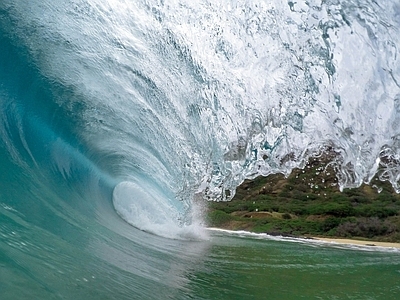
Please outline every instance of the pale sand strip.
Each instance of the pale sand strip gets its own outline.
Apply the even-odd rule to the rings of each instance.
[[[351,239],[331,238],[309,236],[303,238],[299,237],[300,239],[305,241],[309,240],[311,242],[312,240],[319,241],[327,243],[347,245],[351,245],[366,246],[375,247],[373,246],[380,247],[393,248],[400,249],[400,243],[381,242],[375,241],[371,241]],[[263,233],[255,233],[247,231],[233,230],[225,229],[214,227],[209,227],[206,229],[214,231],[219,231],[233,233],[244,233],[258,235],[266,235],[272,237],[277,237],[273,236]],[[293,237],[292,240],[296,240],[296,237]]]
[[[366,241],[360,240],[346,239],[330,238],[312,237],[313,239],[321,241],[342,244],[356,245],[369,246],[387,247],[392,248],[400,248],[400,243],[381,242],[373,241]]]

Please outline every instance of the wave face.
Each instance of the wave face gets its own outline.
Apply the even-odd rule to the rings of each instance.
[[[190,199],[197,190],[205,190],[212,199],[231,198],[237,185],[245,178],[277,172],[289,173],[293,167],[303,166],[306,157],[328,146],[340,153],[340,184],[344,187],[356,186],[371,179],[383,157],[391,159],[384,167],[382,179],[390,180],[398,191],[398,169],[399,77],[398,48],[399,6],[394,3],[379,4],[369,1],[338,1],[294,3],[252,3],[240,4],[235,1],[220,3],[197,1],[190,5],[174,1],[150,1],[134,3],[123,1],[72,1],[67,3],[39,2],[32,1],[28,4],[16,4],[11,1],[2,1],[2,31],[17,50],[24,48],[26,62],[38,80],[49,87],[46,95],[19,95],[28,113],[47,100],[69,124],[54,124],[55,120],[44,120],[44,126],[51,127],[56,135],[65,130],[74,137],[75,145],[97,166],[119,181],[150,182],[163,192],[166,199],[180,199],[182,212],[190,206]],[[7,80],[18,80],[22,70],[14,70]],[[43,112],[38,111],[38,119],[43,118]],[[10,62],[4,69],[14,67]]]
[[[353,187],[370,182],[375,175],[391,182],[396,191],[400,192],[400,65],[399,61],[400,29],[400,5],[394,1],[307,1],[178,1],[72,0],[68,1],[40,0],[20,1],[2,0],[0,5],[0,209],[2,242],[0,250],[8,254],[10,266],[16,266],[28,256],[33,267],[24,275],[39,282],[34,272],[44,257],[53,258],[55,266],[60,266],[56,249],[68,243],[66,261],[73,262],[75,247],[95,250],[121,268],[127,267],[115,257],[130,252],[122,246],[126,240],[139,241],[132,251],[139,254],[158,247],[160,240],[153,235],[145,245],[139,232],[132,235],[130,224],[142,230],[173,239],[197,239],[203,235],[200,229],[202,199],[229,200],[234,196],[235,189],[244,179],[278,172],[288,174],[296,167],[304,167],[308,157],[327,149],[337,153],[336,165],[340,187]],[[29,256],[26,240],[47,253],[37,257]],[[93,245],[93,240],[113,249],[114,256]],[[119,239],[114,248],[104,239]],[[22,251],[20,257],[12,254],[15,249]]]

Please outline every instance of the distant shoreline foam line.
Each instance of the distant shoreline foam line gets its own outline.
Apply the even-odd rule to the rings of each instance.
[[[384,242],[374,241],[370,241],[351,239],[332,238],[316,237],[312,237],[312,239],[313,239],[329,243],[347,244],[374,247],[378,247],[395,248],[400,249],[400,243]]]
[[[374,241],[370,241],[351,239],[332,238],[318,237],[297,237],[277,236],[271,235],[264,233],[257,233],[246,231],[241,230],[241,231],[230,230],[212,227],[208,227],[206,230],[223,232],[240,236],[256,237],[279,241],[299,242],[308,244],[312,244],[325,245],[339,247],[341,246],[347,249],[354,249],[374,251],[391,251],[400,252],[400,243],[382,242]]]

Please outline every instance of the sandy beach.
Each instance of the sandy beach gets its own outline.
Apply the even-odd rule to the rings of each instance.
[[[306,239],[318,241],[335,244],[352,245],[376,247],[383,247],[400,249],[400,243],[387,242],[371,241],[366,240],[348,239],[337,238],[317,237],[313,236],[303,237],[291,237],[293,238]],[[233,233],[244,233],[254,235],[269,235],[264,233],[256,233],[249,231],[235,230],[225,229],[214,227],[209,227],[206,229],[214,231],[219,231]]]
[[[313,237],[313,239],[322,241],[327,242],[342,244],[354,245],[371,246],[385,247],[394,248],[399,248],[400,250],[400,243],[381,242],[373,241],[369,241],[350,239],[329,238],[316,237]]]

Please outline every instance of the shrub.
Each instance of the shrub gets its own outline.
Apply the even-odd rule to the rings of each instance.
[[[391,216],[397,215],[397,210],[392,208],[377,207],[372,205],[367,205],[356,209],[356,214],[360,216],[367,217],[372,217],[385,218]]]
[[[279,197],[286,198],[290,198],[292,197],[290,192],[286,190],[283,191],[279,193]]]
[[[333,194],[331,198],[333,202],[338,203],[348,203],[350,202],[348,197],[343,194]]]
[[[223,211],[217,210],[215,210],[208,214],[208,222],[209,226],[219,226],[232,220],[233,218],[232,216],[228,214]]]
[[[324,213],[329,214],[338,217],[345,217],[354,215],[355,210],[354,209],[350,204],[341,204],[329,203],[331,204],[326,207],[326,212]]]
[[[314,205],[308,208],[308,210],[309,214],[318,215],[331,215],[337,217],[345,217],[354,215],[354,208],[349,204],[343,204],[331,202],[328,203],[315,205]]]
[[[339,236],[349,237],[353,236],[371,238],[375,236],[389,234],[396,230],[395,226],[387,222],[383,221],[375,217],[370,218],[364,218],[360,219],[356,222],[346,222],[341,224],[337,227],[336,234]]]
[[[376,197],[377,202],[378,201],[383,202],[397,202],[398,200],[399,199],[391,194],[386,193],[382,193],[380,194]]]
[[[329,217],[323,221],[320,225],[322,231],[326,232],[331,230],[335,228],[339,225],[341,220],[339,218],[333,217]]]

